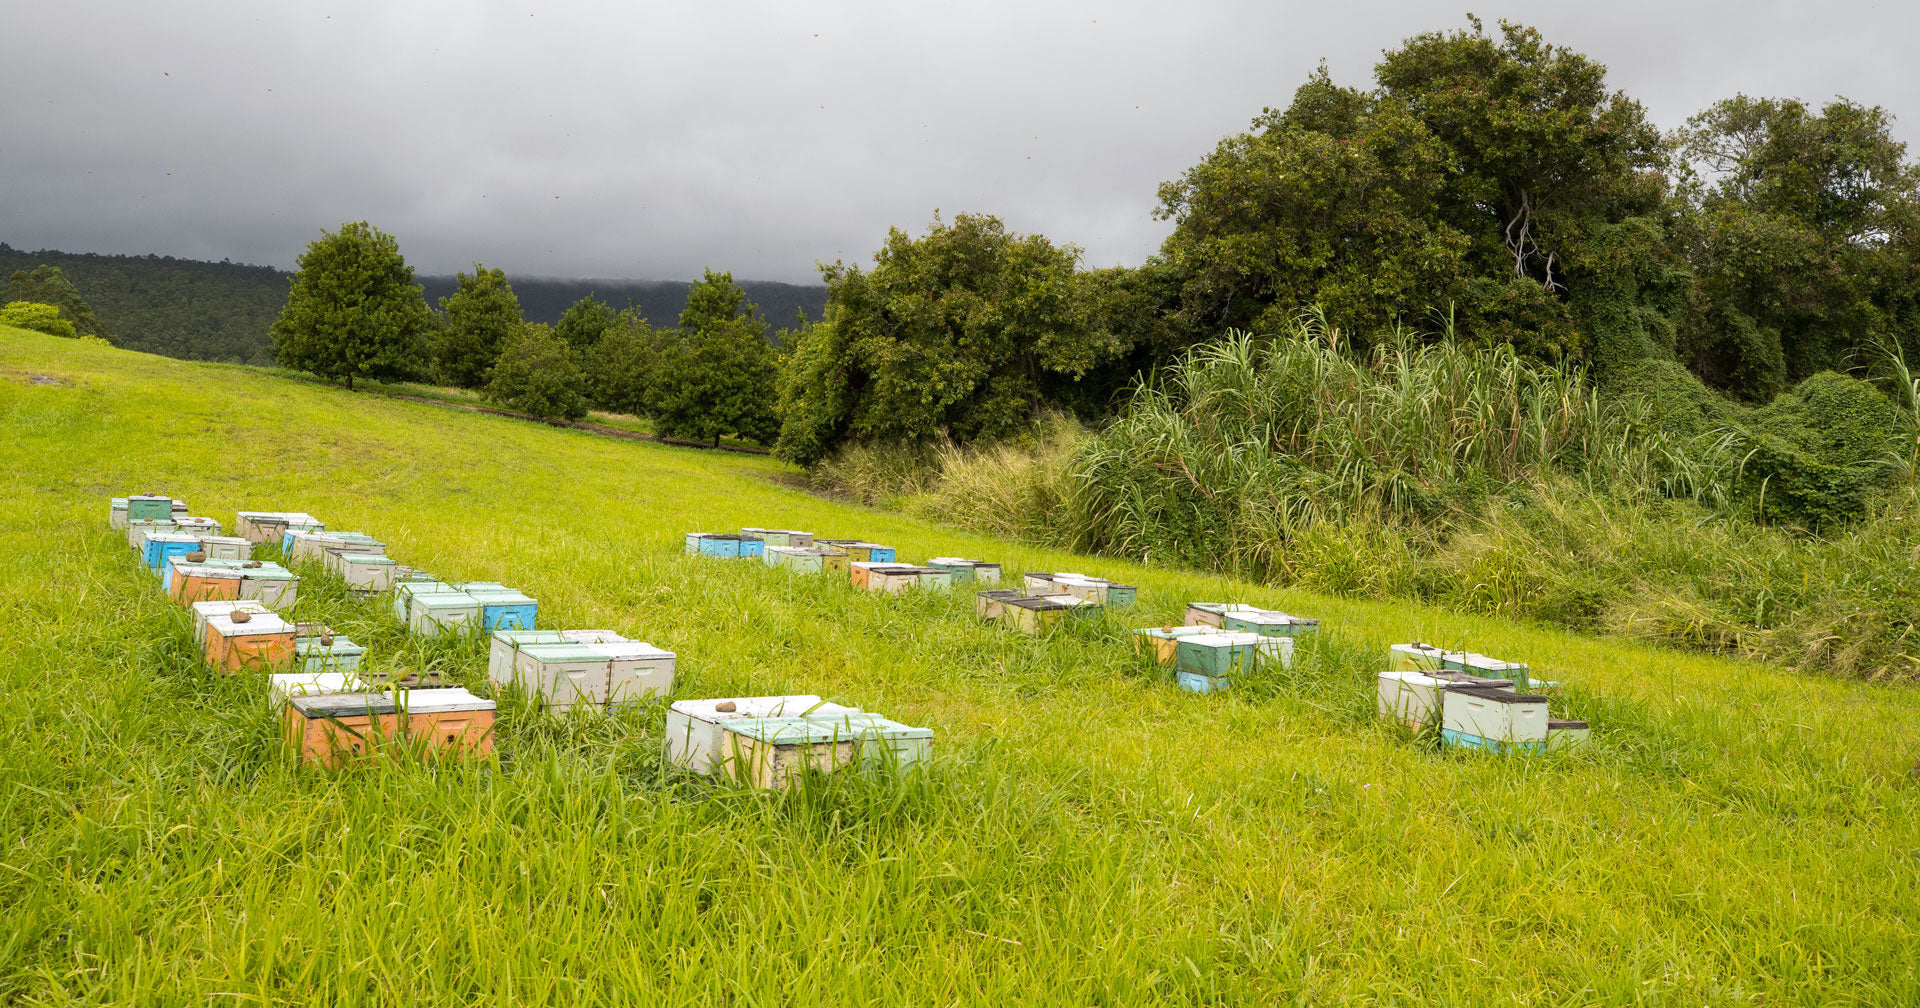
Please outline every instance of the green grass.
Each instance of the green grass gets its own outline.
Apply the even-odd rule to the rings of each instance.
[[[0,908],[0,1000],[14,1003],[987,1004],[1920,1004],[1915,964],[1920,800],[1911,776],[1920,692],[1830,680],[1406,604],[1331,598],[1016,546],[782,488],[774,460],[628,442],[0,329],[0,500]],[[745,793],[663,774],[659,708],[555,721],[503,703],[499,762],[466,767],[380,761],[330,776],[288,766],[257,679],[214,677],[194,667],[184,619],[105,525],[108,496],[168,492],[227,522],[237,509],[301,509],[386,539],[394,556],[452,578],[503,580],[539,597],[547,626],[608,626],[679,652],[681,696],[813,691],[937,730],[936,765],[903,783],[846,778],[790,796]],[[893,542],[907,559],[954,552],[1025,569],[1076,569],[1137,581],[1144,597],[1138,617],[1037,641],[975,624],[969,597],[883,597],[753,564],[683,557],[681,534],[749,524],[796,527]],[[1388,642],[1417,638],[1523,660],[1574,685],[1566,709],[1595,720],[1596,744],[1582,756],[1522,760],[1433,751],[1370,717],[1370,677]],[[1321,617],[1327,629],[1295,675],[1269,674],[1231,697],[1181,695],[1129,654],[1124,626],[1167,622],[1195,597],[1244,599]],[[381,611],[315,578],[300,606],[398,662],[431,664],[479,686],[484,664],[477,644],[409,642]]]

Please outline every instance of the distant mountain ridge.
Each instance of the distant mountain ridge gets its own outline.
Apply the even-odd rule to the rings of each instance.
[[[180,358],[266,365],[274,362],[269,328],[285,302],[291,273],[274,267],[175,258],[170,256],[76,253],[53,250],[25,251],[0,242],[0,281],[16,270],[30,270],[42,263],[59,267],[104,323],[112,342],[125,348]],[[692,282],[602,279],[512,278],[514,288],[528,321],[555,322],[568,305],[590,293],[618,309],[633,306],[658,327],[675,325]],[[739,283],[774,330],[792,325],[799,311],[816,320],[823,313],[827,295],[824,286],[748,280]],[[422,276],[418,278],[432,304],[455,289],[454,276]]]

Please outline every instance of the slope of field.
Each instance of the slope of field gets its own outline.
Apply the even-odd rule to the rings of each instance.
[[[1920,695],[1403,605],[1320,597],[1013,546],[780,488],[773,460],[627,442],[0,329],[0,880],[0,1002],[843,1005],[848,1004],[1920,1004],[1915,964],[1920,791],[1911,775]],[[504,580],[539,597],[546,626],[608,626],[679,652],[681,696],[811,691],[937,729],[937,765],[903,785],[845,779],[795,795],[754,795],[663,774],[658,705],[610,718],[547,719],[505,700],[498,764],[436,767],[386,760],[330,776],[287,765],[258,681],[197,670],[184,621],[105,524],[109,495],[168,492],[229,523],[236,508],[303,509],[388,540],[392,555],[452,578]],[[891,541],[908,559],[950,553],[1136,580],[1143,606],[1118,624],[1037,641],[976,624],[970,597],[884,597],[749,564],[681,556],[684,531],[777,525]],[[1566,706],[1598,727],[1588,754],[1523,760],[1429,751],[1371,717],[1371,675],[1389,642],[1418,638],[1518,659],[1575,686]],[[1171,622],[1189,598],[1233,598],[1320,616],[1326,628],[1295,674],[1270,673],[1229,697],[1178,694],[1130,656],[1121,627]],[[301,606],[386,655],[484,683],[478,646],[409,641],[374,602],[354,602],[316,578]]]

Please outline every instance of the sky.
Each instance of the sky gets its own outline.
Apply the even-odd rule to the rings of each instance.
[[[1920,139],[1920,62],[1910,58],[1920,11],[1915,3],[1628,0],[1447,5],[1404,0],[1361,2],[918,2],[641,2],[171,2],[120,0],[36,4],[0,1],[0,240],[17,248],[166,255],[291,267],[305,244],[344,221],[364,219],[393,234],[421,273],[447,274],[478,261],[523,276],[683,279],[711,266],[748,279],[812,282],[817,261],[867,263],[892,226],[917,234],[938,214],[994,213],[1015,230],[1078,245],[1088,266],[1135,265],[1155,251],[1171,225],[1153,217],[1158,190],[1269,106],[1280,106],[1322,60],[1340,83],[1366,86],[1380,52],[1419,32],[1464,27],[1467,13],[1522,21],[1608,65],[1611,84],[1638,99],[1665,128],[1735,92],[1823,101],[1837,94],[1890,109],[1902,140]]]

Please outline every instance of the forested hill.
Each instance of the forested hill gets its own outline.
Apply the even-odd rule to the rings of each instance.
[[[278,268],[147,255],[139,256],[20,250],[0,242],[0,278],[44,264],[59,267],[104,324],[113,343],[126,348],[181,358],[264,364],[273,363],[269,327],[287,299],[289,273]],[[691,284],[680,281],[513,279],[513,285],[529,321],[555,322],[567,306],[590,292],[617,309],[633,305],[657,325],[674,325]],[[791,325],[798,310],[818,319],[827,297],[824,287],[743,280],[740,284],[774,329]],[[452,277],[421,277],[430,302],[452,292],[456,283]]]

